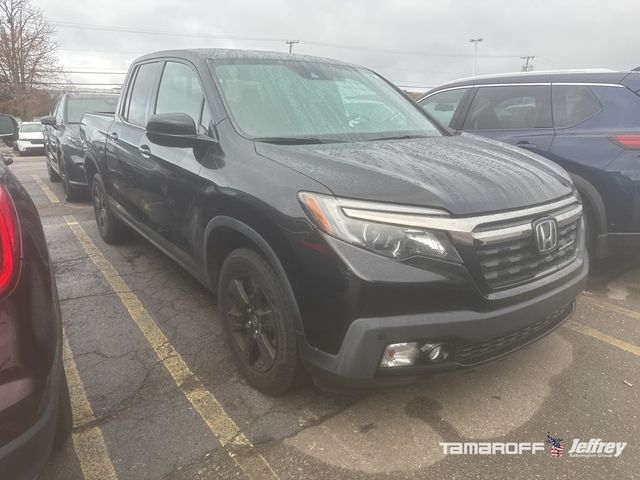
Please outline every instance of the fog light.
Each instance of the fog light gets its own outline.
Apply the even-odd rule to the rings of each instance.
[[[421,347],[421,351],[427,354],[429,361],[434,363],[439,362],[445,360],[449,355],[444,345],[440,344],[426,344]]]
[[[386,368],[393,367],[410,366],[415,364],[420,352],[417,342],[405,343],[389,344],[385,349],[380,366]]]

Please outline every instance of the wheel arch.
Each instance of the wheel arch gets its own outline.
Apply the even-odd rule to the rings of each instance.
[[[606,239],[608,230],[606,209],[602,197],[594,185],[584,178],[574,173],[569,173],[578,191],[583,202],[587,204],[594,217],[594,222],[596,229],[596,241],[595,248],[597,258],[603,258],[609,255]]]
[[[91,189],[91,184],[93,176],[99,172],[98,164],[95,160],[91,155],[85,155],[84,160],[84,168],[87,184]]]
[[[297,333],[304,334],[304,328],[297,300],[288,274],[283,263],[286,263],[281,250],[278,254],[261,233],[245,222],[230,216],[220,215],[209,221],[204,232],[204,261],[208,283],[211,289],[217,293],[219,274],[224,260],[229,253],[239,247],[247,247],[254,248],[266,258],[282,282],[293,303]]]

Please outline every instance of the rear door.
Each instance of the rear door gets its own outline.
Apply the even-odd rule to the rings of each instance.
[[[626,145],[620,139],[628,135],[635,139],[640,132],[640,97],[624,86],[616,84],[567,85],[553,84],[554,119],[556,126],[556,135],[550,151],[551,158],[567,170],[584,178],[598,190],[606,211],[608,233],[640,233],[640,164],[638,160],[638,150],[636,144]]]
[[[153,180],[156,164],[148,155],[148,141],[145,131],[146,123],[150,114],[152,97],[158,78],[161,66],[160,60],[137,65],[134,70],[123,101],[114,123],[107,136],[107,165],[109,172],[108,190],[111,197],[124,207],[125,213],[138,223],[142,224],[147,213],[159,199],[148,197],[149,185]]]
[[[551,102],[551,86],[547,84],[512,84],[508,85],[495,85],[478,87],[462,126],[462,130],[511,144],[543,155],[548,152],[554,136]]]

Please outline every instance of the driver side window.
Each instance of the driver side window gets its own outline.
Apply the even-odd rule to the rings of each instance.
[[[197,75],[192,68],[185,64],[176,62],[167,62],[165,66],[159,88],[155,111],[156,114],[165,113],[184,113],[190,116],[194,121],[197,126],[201,124],[203,114],[208,116],[208,108],[203,110],[204,98],[199,79]]]

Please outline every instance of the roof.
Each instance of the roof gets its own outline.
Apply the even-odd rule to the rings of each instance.
[[[216,60],[235,59],[262,60],[299,61],[315,62],[345,65],[350,64],[329,58],[269,51],[237,49],[205,48],[189,49],[159,51],[145,55],[135,61],[164,57],[171,57],[184,58],[194,60],[201,60],[212,59]]]
[[[623,72],[608,70],[592,70],[578,70],[523,72],[492,75],[473,77],[456,80],[438,87],[437,90],[459,86],[476,85],[485,85],[503,83],[511,84],[522,83],[551,83],[556,82],[605,83],[618,84],[630,73],[627,71]]]

